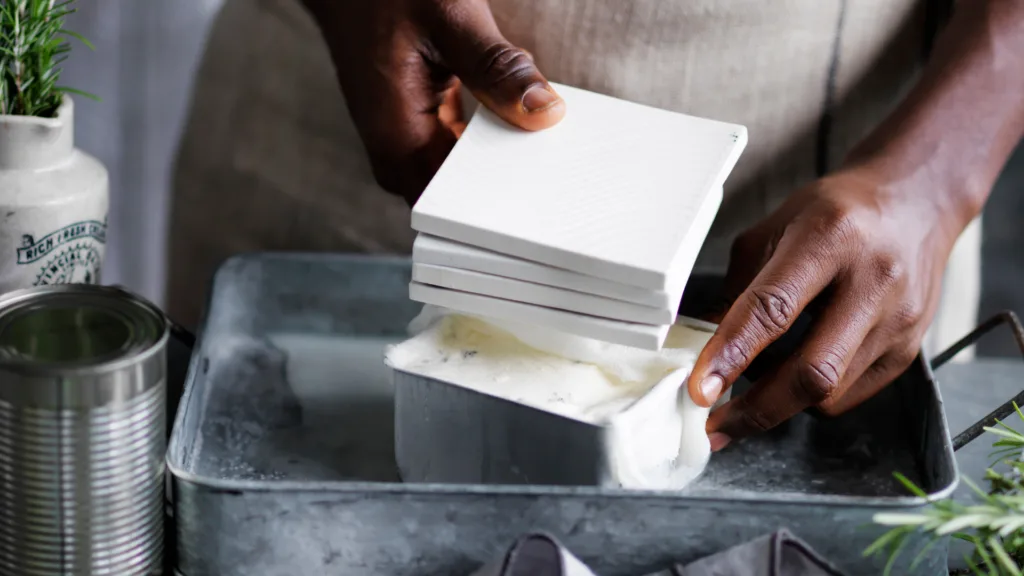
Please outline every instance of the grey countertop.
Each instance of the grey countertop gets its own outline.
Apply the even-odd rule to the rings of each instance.
[[[980,359],[967,363],[946,365],[936,372],[951,432],[954,436],[1024,389],[1024,361],[1017,359]],[[986,468],[991,462],[990,455],[995,438],[989,434],[984,434],[957,452],[957,460],[961,475],[981,483]],[[963,555],[971,549],[960,541],[954,541],[950,554],[950,568],[962,568],[966,566]],[[970,498],[969,488],[961,483],[954,498],[966,501]],[[1017,416],[1011,416],[1005,422],[1017,430],[1024,430],[1024,425]]]

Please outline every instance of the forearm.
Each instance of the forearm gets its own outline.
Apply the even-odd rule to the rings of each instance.
[[[919,82],[901,104],[850,156],[849,164],[869,164],[890,182],[931,195],[942,212],[949,215],[951,224],[957,234],[979,213],[1006,160],[1024,135],[1024,0],[962,0],[941,36]]]

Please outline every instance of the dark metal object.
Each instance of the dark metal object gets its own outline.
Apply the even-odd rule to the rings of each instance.
[[[805,413],[765,435],[739,443],[715,457],[703,477],[683,493],[637,492],[589,487],[399,484],[393,449],[393,400],[390,386],[372,387],[354,363],[334,367],[338,379],[313,386],[289,376],[303,360],[278,344],[280,333],[348,339],[326,347],[320,356],[339,356],[362,339],[404,339],[404,328],[420,307],[406,298],[410,271],[407,260],[319,255],[250,255],[229,260],[217,274],[207,317],[191,365],[168,456],[173,482],[179,571],[183,576],[309,574],[417,576],[424,574],[469,574],[525,532],[545,529],[603,576],[632,576],[695,560],[786,526],[841,569],[852,574],[880,573],[883,558],[862,558],[861,551],[885,530],[870,521],[876,511],[913,510],[928,501],[908,494],[891,474],[899,470],[935,498],[948,496],[957,484],[956,466],[940,398],[929,365],[921,359],[884,392],[839,419],[817,419]],[[893,572],[908,576],[932,576],[946,573],[945,545],[932,546],[912,570],[909,565],[924,542],[911,543]]]
[[[170,326],[170,337],[167,350],[168,371],[167,390],[167,434],[169,439],[172,432],[173,424],[184,388],[188,367],[195,344],[195,336],[189,331],[169,319]],[[165,555],[164,574],[174,574],[173,569],[177,562],[176,551],[176,534],[171,501],[171,484],[168,477],[166,494],[165,535]]]
[[[190,349],[194,348],[196,342],[196,338],[194,334],[168,318],[169,326],[170,324],[171,337],[177,341],[182,345]]]
[[[1014,312],[1010,311],[1004,311],[983,322],[979,327],[952,345],[945,351],[933,358],[931,365],[932,370],[936,370],[965,349],[974,344],[992,330],[1002,324],[1007,324],[1023,356],[1024,356],[1024,327]],[[954,451],[958,450],[975,439],[984,432],[986,427],[995,426],[997,422],[1014,413],[1024,402],[1024,388],[1020,393],[956,436],[952,441]]]

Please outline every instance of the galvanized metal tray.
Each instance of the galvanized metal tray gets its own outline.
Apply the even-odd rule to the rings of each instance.
[[[185,576],[258,576],[312,574],[415,576],[470,574],[526,530],[550,531],[602,576],[631,576],[702,557],[785,526],[850,574],[879,574],[883,560],[861,557],[861,551],[882,532],[870,522],[874,511],[920,507],[925,500],[907,495],[891,474],[899,470],[936,498],[950,494],[958,481],[952,446],[936,385],[926,361],[916,362],[894,385],[856,410],[837,419],[818,419],[806,414],[764,436],[744,442],[713,458],[704,476],[683,493],[638,492],[586,487],[401,484],[394,460],[393,394],[382,361],[384,343],[399,341],[420,306],[407,299],[408,261],[354,256],[256,254],[232,258],[216,275],[207,316],[192,358],[169,449],[179,573]],[[932,575],[946,573],[945,548],[939,545],[911,571],[912,546],[894,573]],[[714,279],[692,279],[683,309],[703,306],[701,287]]]

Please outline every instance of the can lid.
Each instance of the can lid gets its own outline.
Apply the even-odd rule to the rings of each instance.
[[[14,292],[0,299],[0,364],[17,364],[27,366],[61,368],[95,367],[144,353],[165,337],[167,327],[163,316],[152,306],[122,290],[91,286],[60,287]]]

